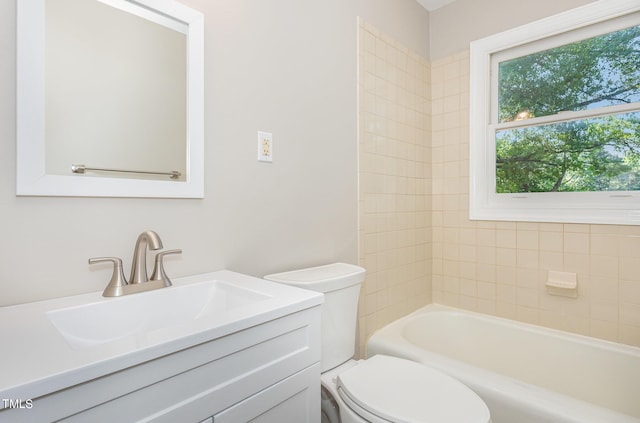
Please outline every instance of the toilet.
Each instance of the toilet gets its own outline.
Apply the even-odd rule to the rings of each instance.
[[[485,403],[469,388],[455,379],[430,367],[405,359],[383,355],[376,355],[365,360],[354,360],[358,298],[361,284],[364,279],[365,269],[351,264],[336,263],[327,265],[269,275],[263,279],[324,293],[324,302],[322,306],[321,378],[322,392],[322,423],[360,423],[364,422],[385,423],[490,423],[490,413]]]

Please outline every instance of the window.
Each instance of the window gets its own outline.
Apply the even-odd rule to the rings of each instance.
[[[609,0],[598,2],[475,42],[471,43],[471,156],[470,215],[472,219],[640,224],[640,6],[633,0]]]

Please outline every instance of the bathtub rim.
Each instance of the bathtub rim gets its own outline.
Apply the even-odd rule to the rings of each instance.
[[[401,326],[400,322],[409,320],[428,312],[435,312],[442,311],[457,315],[470,315],[484,321],[498,321],[501,325],[522,327],[531,332],[550,334],[555,338],[569,338],[581,344],[593,343],[594,341],[601,343],[609,349],[613,350],[620,353],[629,354],[640,356],[640,347],[599,338],[549,327],[497,316],[436,303],[430,303],[394,321],[375,331],[369,339],[373,338],[377,333],[391,326]]]
[[[532,332],[570,340],[582,344],[593,344],[594,341],[608,350],[640,357],[640,348],[628,345],[536,325],[435,303],[431,303],[390,323],[374,332],[366,343],[366,357],[381,354],[393,355],[409,359],[437,369],[458,379],[476,391],[480,389],[495,397],[502,397],[533,408],[542,408],[550,410],[569,421],[581,422],[586,421],[608,421],[612,423],[639,423],[640,418],[563,394],[504,375],[469,364],[417,346],[404,337],[403,328],[406,323],[426,313],[433,312],[445,312],[456,315],[468,315],[486,322],[496,323]],[[525,390],[532,395],[518,395]],[[601,420],[613,417],[615,420]]]

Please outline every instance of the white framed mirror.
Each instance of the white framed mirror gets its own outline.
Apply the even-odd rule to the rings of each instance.
[[[204,19],[201,13],[172,0],[19,0],[17,4],[17,138],[16,195],[23,196],[157,197],[164,198],[203,198],[204,191]]]

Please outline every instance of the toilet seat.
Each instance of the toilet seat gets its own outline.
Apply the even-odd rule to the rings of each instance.
[[[338,392],[341,398],[354,412],[371,422],[419,423],[447,423],[451,422],[480,423],[490,423],[490,413],[485,403],[470,389],[458,381],[430,367],[404,359],[382,355],[376,355],[339,374],[337,380]]]

